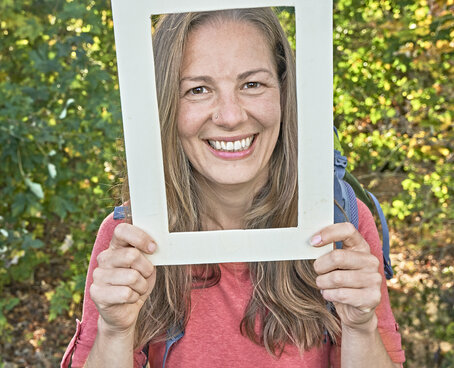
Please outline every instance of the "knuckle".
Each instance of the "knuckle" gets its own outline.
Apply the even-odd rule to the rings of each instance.
[[[137,270],[131,269],[130,271],[129,269],[129,274],[128,279],[129,277],[129,283],[133,285],[134,284],[135,284],[140,280],[141,276]]]
[[[320,265],[319,267],[320,261],[318,259],[314,261],[313,264],[314,271],[318,274],[320,273]]]
[[[339,286],[342,285],[343,281],[343,279],[342,275],[338,272],[334,272],[331,277],[332,281],[335,286]]]
[[[96,302],[98,298],[97,297],[97,293],[98,289],[96,285],[92,283],[89,289],[90,298],[95,302]]]
[[[149,266],[145,271],[144,277],[147,279],[151,277],[155,272],[155,267],[150,261],[150,265]]]
[[[121,239],[123,239],[127,230],[129,226],[129,224],[125,223],[119,223],[115,228],[113,234],[114,237]]]
[[[350,222],[346,222],[345,225],[347,229],[347,235],[350,236],[351,236],[357,231],[354,225]]]
[[[381,284],[383,280],[382,275],[379,273],[375,273],[373,277],[373,283],[378,286],[381,285]]]
[[[376,289],[373,294],[372,301],[373,299],[374,305],[378,305],[380,303],[381,299],[381,293],[380,289]]]
[[[342,263],[344,257],[343,250],[339,249],[336,249],[331,252],[331,257],[332,261],[336,264],[338,264]]]
[[[106,254],[105,252],[107,251],[102,251],[104,252],[99,253],[96,259],[98,264],[99,265],[105,264],[104,263],[106,258]]]
[[[124,259],[127,265],[130,267],[135,264],[140,253],[139,252],[136,248],[126,248],[124,254]]]
[[[129,302],[134,303],[138,301],[140,297],[139,293],[138,293],[134,291],[133,292],[132,290],[131,295],[129,299]]]
[[[337,289],[336,292],[336,298],[338,302],[342,303],[347,304],[348,299],[348,295],[346,291],[347,290],[341,289]]]
[[[119,298],[120,299],[122,303],[127,303],[130,299],[132,295],[133,291],[129,287],[125,287],[123,288],[122,288],[120,293]]]
[[[380,266],[380,262],[375,256],[371,256],[370,260],[371,264],[371,266],[374,270],[378,270]]]
[[[94,281],[92,282],[95,282],[99,280],[101,271],[100,272],[100,268],[95,268],[95,270],[93,272],[93,279]]]

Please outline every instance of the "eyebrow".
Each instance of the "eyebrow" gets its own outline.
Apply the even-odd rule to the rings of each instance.
[[[237,79],[240,80],[245,79],[252,75],[262,72],[269,74],[270,76],[274,76],[273,75],[268,69],[262,68],[258,68],[260,69],[256,69],[244,72],[244,73],[239,74]]]
[[[208,83],[214,83],[214,81],[212,77],[204,75],[200,75],[202,76],[189,77],[185,77],[180,80],[180,84],[185,81],[201,82]],[[258,68],[260,69],[256,69],[248,71],[242,73],[237,76],[237,80],[242,80],[247,78],[252,75],[262,72],[269,74],[270,76],[274,76],[273,75],[268,69],[262,68]]]

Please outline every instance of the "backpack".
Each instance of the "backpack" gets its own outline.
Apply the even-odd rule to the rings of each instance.
[[[381,224],[382,234],[382,243],[384,266],[384,271],[386,279],[390,279],[394,276],[390,260],[390,255],[389,232],[386,220],[382,209],[376,197],[364,188],[352,174],[346,170],[347,162],[347,158],[341,154],[342,148],[340,144],[337,128],[333,127],[335,144],[334,155],[334,197],[335,201],[334,212],[334,222],[337,223],[349,221],[358,229],[358,211],[356,197],[366,204],[372,213],[377,213]],[[336,242],[336,248],[342,248],[341,242]]]

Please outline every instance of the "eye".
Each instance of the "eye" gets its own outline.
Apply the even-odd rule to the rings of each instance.
[[[202,86],[198,86],[198,87],[193,88],[188,91],[191,95],[198,95],[203,94],[208,92],[207,88]]]
[[[246,89],[257,88],[261,86],[261,83],[259,82],[248,82],[244,84],[243,88]]]

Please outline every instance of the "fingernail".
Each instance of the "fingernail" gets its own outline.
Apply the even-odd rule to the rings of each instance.
[[[316,235],[312,237],[310,241],[310,245],[314,246],[319,245],[322,241],[322,239],[320,235]]]
[[[152,253],[154,252],[156,248],[156,244],[154,242],[150,242],[148,246],[148,250],[151,254]]]

